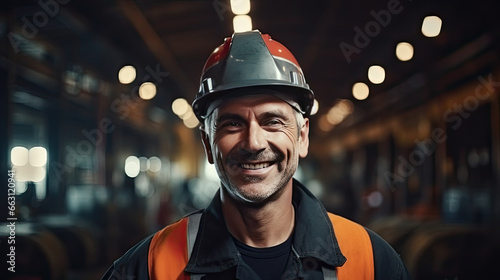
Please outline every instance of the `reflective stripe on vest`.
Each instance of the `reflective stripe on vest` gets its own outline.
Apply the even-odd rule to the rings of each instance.
[[[176,280],[180,279],[189,280],[201,279],[205,274],[189,275],[183,272],[187,264],[194,246],[202,214],[198,212],[182,219],[179,221],[166,227],[162,230],[155,234],[151,241],[148,257],[148,262],[149,278],[152,280]],[[344,218],[330,213],[327,213],[334,227],[334,232],[341,250],[343,254],[347,259],[343,266],[332,269],[322,267],[323,276],[325,280],[374,279],[374,265],[371,241],[367,232],[362,226]]]

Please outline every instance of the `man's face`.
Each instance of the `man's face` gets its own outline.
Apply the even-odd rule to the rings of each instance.
[[[264,202],[287,186],[291,187],[293,175],[298,167],[299,157],[306,157],[308,150],[308,139],[309,123],[307,118],[298,128],[294,109],[287,103],[275,97],[268,95],[252,95],[254,96],[238,97],[227,101],[214,110],[213,115],[207,124],[206,133],[202,132],[202,137],[209,162],[214,163],[223,187],[233,198],[250,203]]]

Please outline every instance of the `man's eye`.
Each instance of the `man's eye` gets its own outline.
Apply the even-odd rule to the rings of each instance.
[[[233,121],[234,122],[228,122],[223,126],[234,126],[232,127],[236,126],[240,126],[241,125],[237,122]]]
[[[276,119],[272,119],[272,120],[267,121],[267,125],[270,126],[282,125],[283,124],[280,120]]]
[[[241,123],[240,123],[236,121],[227,121],[229,122],[225,122],[219,125],[219,127],[223,128],[232,129],[237,128],[241,126]]]

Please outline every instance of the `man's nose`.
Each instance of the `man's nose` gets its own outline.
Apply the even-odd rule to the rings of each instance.
[[[245,138],[242,142],[242,149],[250,153],[257,153],[261,151],[266,149],[267,143],[267,139],[266,137],[267,133],[257,122],[253,122],[248,125],[247,132]]]

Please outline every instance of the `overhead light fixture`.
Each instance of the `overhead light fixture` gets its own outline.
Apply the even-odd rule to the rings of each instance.
[[[42,167],[46,165],[47,161],[47,150],[43,147],[34,147],[29,150],[29,162],[31,166],[36,167]]]
[[[157,91],[156,90],[156,86],[151,82],[145,82],[140,86],[139,91],[139,95],[142,99],[147,100],[149,100],[155,97]]]
[[[29,160],[29,152],[27,148],[19,146],[17,146],[11,149],[11,161],[13,165],[19,166],[23,166],[27,164]]]
[[[13,168],[16,172],[16,180],[19,182],[42,182],[46,177],[47,151],[44,147],[34,147],[28,150],[26,147],[17,146],[11,149],[11,161]]]
[[[194,128],[198,126],[199,124],[199,122],[195,114],[191,114],[189,117],[183,118],[183,122],[186,127],[190,128]]]
[[[378,65],[372,65],[374,66],[370,66],[368,70],[368,79],[374,84],[381,84],[385,79],[385,72],[384,68]]]
[[[250,0],[231,0],[230,3],[232,12],[236,15],[245,15],[249,13],[251,8],[250,4]]]
[[[327,117],[327,121],[332,125],[337,125],[342,122],[345,118],[353,112],[354,108],[352,102],[346,99],[342,99],[337,102],[329,111],[326,116]]]
[[[189,109],[190,106],[187,100],[183,98],[176,98],[172,103],[172,110],[177,116],[181,116],[185,114]]]
[[[39,167],[33,166],[29,164],[22,166],[14,166],[14,170],[16,171],[16,181],[19,182],[36,182],[34,183],[42,182],[46,177],[46,168],[45,166]]]
[[[406,42],[401,42],[397,44],[396,49],[396,54],[397,58],[401,61],[408,61],[412,59],[414,54],[414,49],[412,45],[410,43]]]
[[[233,18],[233,28],[235,33],[247,32],[252,30],[252,20],[250,16],[246,15],[238,15]]]
[[[352,96],[358,100],[365,100],[369,95],[369,89],[368,85],[362,82],[358,82],[354,84],[352,88]]]
[[[158,172],[161,170],[162,164],[161,160],[157,157],[155,156],[148,158],[148,163],[149,171],[154,172]]]
[[[149,168],[149,163],[148,158],[144,157],[139,157],[140,169],[141,172],[144,172],[148,170]]]
[[[136,70],[133,66],[129,65],[123,67],[119,70],[118,77],[120,83],[125,84],[129,84],[133,82],[135,80],[136,76]]]
[[[327,132],[331,130],[334,126],[328,121],[328,115],[324,115],[319,119],[318,124],[318,126],[322,131]]]
[[[441,30],[442,24],[442,19],[437,16],[426,16],[423,21],[421,30],[424,36],[429,37],[435,37],[439,35]]]
[[[127,176],[131,178],[134,178],[138,176],[140,172],[140,161],[138,157],[134,156],[130,156],[126,158],[125,163],[124,170]]]

